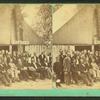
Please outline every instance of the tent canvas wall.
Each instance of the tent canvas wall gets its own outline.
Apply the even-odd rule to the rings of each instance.
[[[53,44],[71,44],[76,45],[81,44],[85,45],[83,44],[92,44],[93,34],[95,34],[96,30],[96,27],[94,23],[94,8],[90,6],[87,6],[85,7],[74,16],[72,16],[74,17],[70,20],[57,31],[53,34]]]
[[[8,4],[8,6],[2,6],[4,5],[0,6],[1,7],[0,10],[0,44],[5,45],[7,45],[11,43],[11,38],[14,39],[14,36],[11,35],[14,35],[14,27],[12,21],[11,12],[11,8]]]
[[[77,13],[65,24],[58,30],[54,33],[53,34],[53,55],[57,55],[59,51],[59,49],[67,49],[69,46],[71,50],[75,50],[75,46],[84,46],[82,47],[86,46],[86,48],[92,48],[91,46],[93,43],[93,37],[96,33],[96,27],[95,23],[94,10],[95,9],[94,6],[86,6],[84,7]]]
[[[16,39],[16,27],[18,26],[14,25],[17,23],[14,21],[17,21],[14,16],[12,12],[14,11],[13,8],[13,6],[9,5],[0,5],[0,48],[2,49],[8,48],[7,49],[7,50],[9,49],[11,50],[13,47],[13,50],[17,50],[17,47],[19,45],[14,42],[19,41],[17,40]],[[30,52],[30,50],[34,52],[38,52],[36,51],[41,52],[43,50],[44,46],[42,42],[42,38],[37,35],[33,30],[25,21],[25,19],[24,21],[22,17],[23,25],[23,33],[21,34],[23,38],[23,41],[29,41],[29,45],[22,45],[25,46],[25,50],[29,52]],[[11,44],[14,46],[11,48],[10,44]],[[1,47],[2,45],[2,48]]]
[[[39,37],[36,33],[31,27],[32,26],[29,26],[24,20],[23,25],[23,41],[29,41],[29,44],[27,45],[25,45],[25,51],[26,51],[32,54],[35,52],[38,54],[40,54],[44,49],[45,51],[45,45],[44,47],[42,37]]]

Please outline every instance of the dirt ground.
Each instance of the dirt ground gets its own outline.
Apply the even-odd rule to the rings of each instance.
[[[0,84],[0,89],[51,89],[52,87],[52,81],[48,79],[44,79],[46,80],[39,80],[33,81],[29,80],[28,82],[24,81],[12,83],[11,86],[5,86],[2,84]]]
[[[11,86],[5,86],[2,84],[0,84],[0,89],[49,89],[56,88],[55,85],[55,83],[52,83],[52,80],[46,79],[44,80],[39,80],[33,81],[29,80],[28,82],[24,81],[12,83]],[[100,82],[96,82],[91,86],[87,86],[84,84],[77,84],[79,85],[73,84],[69,85],[69,86],[65,84],[61,84],[61,88],[60,86],[59,89],[100,89]]]
[[[100,89],[100,82],[97,82],[95,83],[91,86],[87,86],[84,84],[77,84],[79,85],[73,84],[69,85],[69,86],[65,84],[61,84],[61,87],[58,88],[63,89]]]

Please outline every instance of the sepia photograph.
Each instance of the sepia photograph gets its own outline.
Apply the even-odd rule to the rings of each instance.
[[[53,89],[57,88],[64,89],[100,89],[100,32],[100,4],[0,4],[0,89]]]
[[[98,4],[53,4],[52,19],[52,44],[53,66],[53,87],[57,88],[66,89],[100,89],[100,5]]]
[[[47,4],[0,4],[0,89],[48,89],[52,88],[52,54],[51,50],[52,28],[52,12],[51,5]]]

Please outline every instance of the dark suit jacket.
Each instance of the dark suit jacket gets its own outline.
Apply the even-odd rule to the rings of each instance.
[[[55,62],[53,65],[53,71],[57,74],[59,74],[60,73],[62,69],[61,64],[60,62]]]
[[[34,64],[32,63],[31,62],[30,66],[36,69],[39,67],[36,68]],[[37,64],[36,65],[37,67]]]
[[[45,66],[45,62],[46,56],[44,54],[42,58],[42,55],[39,55],[39,59],[42,66]]]
[[[71,66],[71,61],[70,57],[65,57],[63,61],[63,70],[69,72],[70,72]]]
[[[83,64],[79,64],[79,70],[81,73],[85,73],[85,72],[87,69],[85,65]]]

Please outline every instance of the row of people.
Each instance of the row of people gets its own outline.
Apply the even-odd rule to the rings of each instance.
[[[56,86],[60,86],[60,83],[67,83],[65,84],[69,85],[73,83],[77,84],[82,83],[84,83],[89,86],[93,85],[94,82],[98,80],[100,80],[100,53],[99,51],[95,51],[94,53],[88,50],[87,52],[87,50],[79,51],[72,51],[72,53],[69,49],[67,52],[67,50],[65,51],[61,50],[60,49],[59,54],[56,58],[56,60],[53,65],[53,70],[55,74],[57,81],[58,79],[60,80],[55,83],[59,84]]]
[[[11,54],[8,52],[0,52],[0,80],[3,84],[7,86],[11,85],[12,81],[13,82],[24,80],[27,81],[31,79],[31,80],[35,81],[38,78],[42,79],[49,78],[50,80],[51,76],[51,71],[52,59],[51,54],[46,55],[45,52],[42,52],[38,57],[35,52],[33,56],[26,52],[19,54],[17,53],[19,52],[13,52],[13,54]]]

